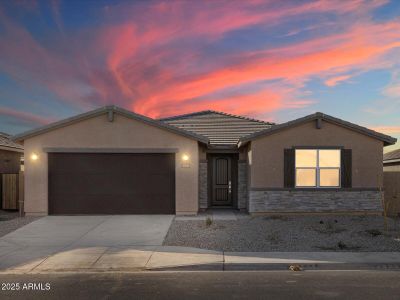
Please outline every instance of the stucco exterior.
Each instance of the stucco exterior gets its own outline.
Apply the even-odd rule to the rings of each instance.
[[[254,139],[248,149],[249,173],[249,201],[248,212],[253,213],[311,213],[315,212],[352,213],[357,212],[372,213],[378,213],[382,212],[381,195],[378,189],[382,182],[383,174],[382,162],[383,154],[383,142],[379,140],[324,120],[318,129],[314,120],[292,127],[286,128],[268,135]],[[284,149],[294,147],[339,147],[352,150],[352,186],[348,188],[320,189],[300,189],[284,187]]]
[[[76,148],[141,149],[145,152],[152,148],[177,150],[176,155],[175,177],[176,187],[176,214],[196,214],[198,210],[198,173],[199,149],[197,141],[161,128],[114,113],[114,120],[110,122],[106,114],[87,119],[25,139],[24,143],[25,151],[25,210],[26,214],[46,215],[48,211],[48,166],[46,148]],[[183,153],[189,155],[189,163],[183,165],[181,159]],[[30,159],[31,153],[36,153],[39,157],[35,161]]]
[[[323,120],[321,129],[317,129],[315,121],[311,121],[304,124],[282,130],[273,134],[258,138],[252,141],[249,156],[251,157],[250,170],[250,184],[251,188],[284,188],[284,149],[296,146],[316,146],[314,147],[340,146],[348,149],[352,149],[352,188],[377,188],[381,184],[383,175],[382,158],[383,160],[383,142],[379,140],[356,132]]]
[[[196,132],[191,132],[192,126],[175,127],[113,106],[108,106],[64,120],[52,124],[14,137],[16,141],[24,141],[25,151],[25,212],[29,214],[44,215],[48,214],[48,152],[92,152],[175,153],[175,206],[177,214],[196,214],[199,210],[208,208],[212,203],[210,194],[212,179],[210,164],[214,155],[225,155],[233,158],[234,164],[231,171],[233,187],[235,193],[232,206],[239,209],[245,209],[251,213],[288,212],[381,212],[381,195],[379,191],[383,179],[382,152],[383,145],[395,144],[395,139],[342,120],[320,113],[315,114],[279,125],[264,124],[266,128],[238,140],[238,144],[219,144],[220,140],[211,143],[215,133],[225,126],[224,122],[214,123],[215,112],[189,114],[189,116],[213,114],[213,116],[194,123],[201,127],[205,124],[214,126],[208,135],[200,135]],[[286,185],[285,189],[284,169],[285,161],[284,150],[293,147],[337,148],[352,149],[351,154],[348,150],[343,150],[343,188],[315,189],[298,189],[288,182],[292,168],[288,161],[292,156],[286,156]],[[183,154],[190,156],[188,161],[182,161]],[[30,159],[33,153],[37,154],[38,160]],[[191,121],[185,119],[186,125],[190,125]],[[245,119],[246,122],[262,122]]]

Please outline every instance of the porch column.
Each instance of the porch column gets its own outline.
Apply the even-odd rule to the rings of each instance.
[[[245,160],[239,160],[238,163],[238,208],[241,209],[247,209],[248,191],[247,184],[248,186],[247,167],[247,161]]]
[[[207,160],[201,160],[199,164],[199,207],[200,209],[204,209],[208,208],[208,187],[207,189],[208,183],[208,177],[207,179],[208,171],[208,164]]]

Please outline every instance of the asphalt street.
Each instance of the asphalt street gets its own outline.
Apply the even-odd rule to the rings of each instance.
[[[166,299],[311,299],[400,299],[400,271],[312,271],[298,272],[282,271],[260,272],[226,272],[153,272],[131,273],[91,273],[27,274],[23,275],[1,274],[0,279],[1,284],[0,299]]]

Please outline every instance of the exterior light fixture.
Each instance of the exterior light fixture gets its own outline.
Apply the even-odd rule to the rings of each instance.
[[[30,158],[32,159],[30,160],[36,161],[38,159],[38,155],[36,153],[32,153]]]
[[[185,162],[188,162],[189,160],[189,156],[187,154],[183,154],[182,156],[182,160]]]

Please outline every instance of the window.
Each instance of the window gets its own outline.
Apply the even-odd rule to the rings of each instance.
[[[341,160],[340,155],[341,151],[338,149],[295,149],[295,171],[296,187],[340,187],[340,162]]]

